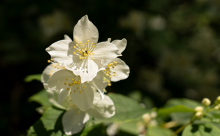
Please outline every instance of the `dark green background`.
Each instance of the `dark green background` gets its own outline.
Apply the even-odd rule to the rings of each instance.
[[[131,73],[128,79],[113,84],[106,89],[110,92],[127,94],[135,90],[141,91],[142,95],[150,97],[156,106],[161,108],[168,99],[175,97],[184,97],[200,101],[205,97],[214,100],[220,93],[219,89],[220,51],[219,47],[220,43],[220,0],[113,0],[55,0],[51,1],[41,0],[2,0],[0,3],[0,58],[1,80],[0,117],[0,129],[1,135],[8,136],[25,135],[27,130],[40,116],[34,109],[40,105],[33,102],[28,102],[28,98],[43,88],[42,84],[36,81],[25,83],[24,78],[28,75],[41,73],[48,64],[47,61],[50,57],[44,49],[52,43],[62,39],[64,34],[66,34],[72,37],[73,28],[79,19],[86,14],[98,29],[100,34],[99,41],[105,41],[107,38],[118,39],[126,38],[128,42],[127,48],[123,53],[122,59],[130,66]]]

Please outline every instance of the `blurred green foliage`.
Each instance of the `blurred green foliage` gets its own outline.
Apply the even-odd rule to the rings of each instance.
[[[36,1],[32,0],[2,0],[0,3],[0,64],[0,68],[3,73],[2,86],[3,97],[0,101],[0,128],[2,135],[9,135],[16,136],[25,133],[29,126],[33,124],[40,116],[34,109],[40,105],[33,102],[28,103],[27,100],[30,96],[36,93],[43,88],[42,84],[36,81],[28,83],[24,83],[24,79],[27,75],[34,74],[40,74],[47,65],[47,60],[51,59],[44,49],[54,42],[63,39],[63,35],[68,34],[71,38],[74,26],[80,18],[86,14],[99,30],[100,36],[99,41],[104,41],[108,38],[117,39],[127,38],[128,42],[127,48],[123,53],[122,59],[130,66],[131,70],[129,78],[119,82],[113,83],[111,87],[107,88],[107,92],[115,92],[127,95],[134,90],[140,90],[142,97],[139,102],[153,101],[155,106],[163,106],[168,99],[175,97],[184,97],[200,101],[205,97],[207,97],[213,100],[220,94],[219,90],[220,82],[219,84],[220,38],[220,0],[214,0],[122,0],[118,1],[114,0],[77,0],[73,1],[69,0],[56,0],[46,1],[40,0]]]

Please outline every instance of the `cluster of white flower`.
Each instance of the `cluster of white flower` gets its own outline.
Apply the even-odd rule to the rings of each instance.
[[[64,36],[64,40],[57,41],[45,49],[50,54],[51,58],[48,62],[51,63],[43,72],[42,77],[42,82],[49,95],[49,101],[56,106],[67,110],[62,117],[62,122],[64,131],[67,135],[71,135],[80,132],[83,128],[85,124],[89,119],[89,115],[98,118],[107,118],[112,117],[115,113],[115,109],[113,101],[108,96],[104,94],[107,85],[111,86],[111,81],[118,81],[127,78],[130,72],[129,68],[122,60],[118,58],[124,50],[127,44],[126,39],[110,41],[110,38],[104,42],[97,43],[99,34],[97,28],[89,20],[87,15],[82,17],[75,26],[73,32],[73,40],[66,35]]]

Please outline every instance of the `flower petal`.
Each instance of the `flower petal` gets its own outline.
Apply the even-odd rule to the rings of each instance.
[[[89,113],[91,116],[102,119],[103,118],[108,118],[112,117],[115,113],[115,107],[113,102],[106,94],[103,100],[102,98],[100,101],[100,96],[98,92],[95,92],[95,98],[94,96],[93,106],[86,112]]]
[[[92,87],[91,89],[91,85],[87,83],[82,83],[84,84],[80,84],[76,86],[77,85],[73,85],[71,88],[72,92],[70,95],[74,104],[81,110],[84,111],[88,110],[92,105],[94,97],[94,93]]]
[[[68,93],[69,95],[69,89],[68,91],[65,87],[65,89],[61,89],[58,95],[58,100],[57,100],[60,105],[65,98],[66,100]]]
[[[82,17],[75,26],[74,29],[73,33],[74,37],[74,41],[77,43],[82,42],[80,43],[84,43],[83,44],[87,42],[88,39],[89,41],[95,43],[93,44],[97,43],[99,35],[98,30],[93,23],[89,20],[87,15],[86,15]]]
[[[54,64],[51,64],[47,66],[44,70],[41,77],[41,82],[43,83],[47,83],[48,79],[50,78],[50,74],[52,74],[57,71],[59,70],[57,69],[52,66]]]
[[[111,42],[111,43],[116,45],[119,50],[120,53],[122,53],[125,49],[127,45],[127,40],[125,38],[121,40],[115,40]]]
[[[46,89],[49,100],[50,103],[55,106],[62,109],[64,109],[66,108],[57,102],[59,91],[55,90],[47,90]]]
[[[90,82],[89,83],[96,89],[94,90],[98,90],[100,92],[101,98],[102,100],[104,97],[104,89],[107,87],[108,83],[108,82],[102,79],[106,77],[106,76],[103,71],[99,71],[94,79]]]
[[[117,62],[117,66],[116,66],[113,68],[111,68],[111,72],[115,72],[115,76],[111,76],[111,81],[118,81],[124,79],[126,79],[129,75],[130,71],[129,67],[125,64],[125,62],[118,58],[117,58],[113,60]]]
[[[72,80],[70,80],[76,76],[70,71],[68,70],[60,70],[56,72],[55,72],[48,81],[47,84],[47,88],[45,89],[50,90],[55,90],[59,91],[58,100],[59,104],[60,103],[67,97],[67,95],[69,92],[71,88],[67,85],[70,83],[72,83]]]
[[[85,83],[84,82],[93,80],[93,78],[97,75],[98,69],[98,65],[92,60],[88,59],[87,62],[87,67],[85,64],[82,68],[82,70],[78,69],[79,70],[73,70],[74,74],[76,75],[80,75],[81,79],[81,83]],[[85,59],[84,61],[86,61]]]
[[[81,131],[85,125],[85,123],[89,120],[89,116],[88,114],[84,112],[80,112],[80,115],[78,112],[80,111],[73,109],[71,109],[67,112],[65,112],[62,118],[62,123],[64,131],[66,135],[72,135],[77,133]]]
[[[63,69],[63,65],[62,67],[61,65],[57,63],[54,63],[50,64],[46,67],[42,73],[41,80],[42,83],[47,83],[47,82],[52,75],[56,72],[62,69]]]
[[[102,43],[98,43],[95,47],[93,51],[94,53],[95,54],[91,56],[95,62],[99,67],[100,68],[106,67],[111,61],[116,58],[116,57],[122,55],[119,52],[118,48],[114,44],[107,42],[100,42]]]
[[[71,62],[72,64],[72,56],[68,56],[69,52],[69,43],[72,41],[68,40],[62,40],[58,41],[54,43],[47,48],[46,47],[46,51],[51,55],[51,58],[55,59],[53,60],[62,64],[69,65]]]
[[[72,41],[72,40],[68,35],[64,35],[64,40],[68,40]]]

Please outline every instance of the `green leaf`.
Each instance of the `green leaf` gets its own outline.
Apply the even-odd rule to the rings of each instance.
[[[220,129],[220,125],[219,120],[220,119],[212,118],[203,117],[203,118],[199,120],[195,120],[193,123],[194,124],[204,124],[209,123],[215,125],[216,127]]]
[[[142,96],[141,92],[137,90],[135,91],[134,91],[128,94],[128,96],[138,102],[141,102]]]
[[[29,101],[34,101],[42,105],[43,106],[47,106],[51,104],[49,103],[47,93],[45,89],[44,89],[39,92],[33,95],[29,98]]]
[[[167,115],[174,112],[194,112],[194,110],[189,108],[182,105],[179,105],[175,106],[167,108],[162,108],[158,110],[158,115]]]
[[[202,104],[195,101],[183,98],[184,99],[172,99],[167,102],[164,107],[164,109],[160,109],[159,111],[160,113],[158,114],[162,115],[166,115],[170,114],[171,117],[173,121],[175,121],[179,124],[184,124],[188,122],[193,114],[194,110],[195,107],[198,106],[202,106]]]
[[[181,113],[171,113],[170,115],[173,121],[177,122],[178,124],[183,125],[189,122],[193,114],[194,113],[188,112],[190,113],[186,112],[188,113],[184,112],[179,112]]]
[[[169,136],[174,133],[173,132],[173,131],[169,129],[162,128],[158,126],[156,127],[149,127],[147,130],[147,132],[146,136]],[[175,134],[174,136],[176,136]]]
[[[189,108],[193,109],[197,106],[202,106],[202,104],[192,100],[183,98],[184,99],[172,99],[167,102],[164,107],[168,108],[169,107],[177,106],[178,105],[182,105]]]
[[[28,132],[28,136],[50,136],[54,135],[59,136],[63,136],[63,129],[61,121],[62,117],[62,115],[64,112],[64,110],[57,109],[53,107],[49,107],[45,112],[41,118],[32,126],[30,128]]]
[[[220,132],[220,131],[217,127],[212,124],[207,123],[205,124],[198,124],[200,125],[196,124],[192,125],[193,124],[188,125],[184,130],[182,136],[219,136]]]
[[[32,75],[28,75],[27,77],[25,77],[24,81],[26,82],[30,82],[34,80],[41,81],[41,74],[36,74]]]
[[[139,134],[138,129],[138,121],[133,121],[131,122],[126,122],[119,125],[119,129],[122,131],[126,132],[130,134],[137,135]]]
[[[149,111],[142,107],[141,107],[139,103],[130,98],[123,95],[113,93],[109,93],[109,97],[113,100],[116,109],[115,114],[113,117],[106,119],[101,119],[103,120],[96,119],[96,122],[99,123],[106,122],[104,123],[119,122],[131,121],[141,117],[143,114],[148,112]]]
[[[218,110],[213,110],[215,111],[211,111],[206,114],[207,117],[211,118],[216,121],[219,123],[220,123],[220,111]],[[219,121],[217,121],[217,120],[218,120]]]

